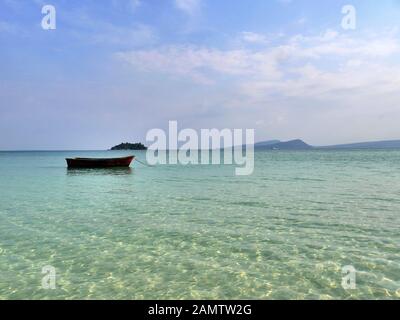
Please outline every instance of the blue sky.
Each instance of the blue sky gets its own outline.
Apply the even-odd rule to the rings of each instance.
[[[104,149],[123,141],[144,141],[146,132],[153,128],[166,128],[169,120],[177,120],[181,128],[255,128],[257,140],[301,138],[312,144],[330,144],[369,140],[400,139],[398,121],[400,117],[400,29],[400,0],[372,1],[246,0],[112,0],[108,1],[82,0],[0,0],[0,149]],[[355,31],[341,28],[342,6],[352,4],[356,9],[357,24]],[[41,9],[44,4],[55,5],[57,24],[56,30],[43,30]]]

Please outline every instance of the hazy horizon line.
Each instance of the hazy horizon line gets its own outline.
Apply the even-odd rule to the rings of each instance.
[[[113,150],[109,149],[0,149],[0,152],[71,152],[94,151],[92,152],[99,151],[147,151],[145,150]],[[341,146],[357,144],[373,143],[390,142],[395,142],[400,141],[400,139],[391,139],[389,140],[375,140],[354,142],[334,144],[324,145],[309,145],[314,148],[319,148]],[[272,141],[280,141],[276,143],[292,142],[290,141],[300,140],[308,144],[307,142],[301,139],[297,138],[298,139],[287,140],[283,140],[275,139],[265,140],[254,142],[254,146],[260,143]],[[158,149],[158,151],[176,151],[180,149]],[[208,149],[202,149],[192,149],[198,151],[207,150],[226,149],[224,148]],[[236,146],[247,146],[243,144],[244,145],[234,145],[226,148],[231,148]]]

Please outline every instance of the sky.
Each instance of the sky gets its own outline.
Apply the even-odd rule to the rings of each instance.
[[[121,142],[145,142],[146,133],[153,128],[167,129],[169,120],[177,120],[180,128],[207,129],[218,128],[255,129],[256,141],[275,139],[288,140],[300,138],[313,145],[324,145],[376,140],[400,139],[400,0],[324,0],[108,0],[0,0],[0,150],[72,150],[106,149]],[[52,4],[56,10],[56,30],[42,29],[42,6]],[[356,28],[343,28],[342,21],[346,14],[341,12],[344,5],[352,5],[356,10]]]

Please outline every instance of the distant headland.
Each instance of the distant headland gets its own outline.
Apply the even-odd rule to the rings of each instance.
[[[120,144],[115,146],[110,149],[112,150],[147,150],[147,147],[141,143],[122,143]]]
[[[300,150],[323,149],[400,149],[400,140],[381,141],[369,142],[355,143],[338,145],[326,146],[312,146],[299,139],[294,140],[283,142],[278,140],[274,140],[259,142],[254,145],[255,149],[274,150]]]
[[[309,150],[313,148],[312,146],[299,139],[295,140],[293,140],[285,142],[282,142],[278,140],[273,140],[260,142],[255,144],[254,147],[257,149],[278,150]]]

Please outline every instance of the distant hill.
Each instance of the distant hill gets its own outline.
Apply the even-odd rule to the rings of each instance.
[[[257,149],[272,150],[308,150],[314,148],[303,141],[299,139],[296,140],[293,140],[285,142],[280,142],[270,143],[270,141],[262,142],[255,144],[255,148]]]
[[[147,147],[145,146],[141,143],[122,143],[118,145],[111,148],[111,150],[147,150]]]
[[[282,142],[279,140],[268,140],[270,141],[266,141],[255,143],[255,145],[253,146],[258,147],[268,146]]]
[[[392,140],[388,141],[384,141],[368,142],[359,143],[345,144],[329,146],[318,147],[318,148],[325,149],[389,149],[400,148],[400,140]]]
[[[385,149],[400,149],[400,140],[379,141],[371,142],[367,142],[346,144],[327,146],[312,146],[299,139],[285,142],[281,142],[278,140],[271,140],[257,143],[253,146],[257,149],[268,150],[299,150],[322,149]]]

